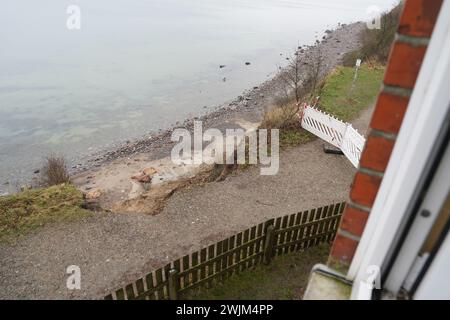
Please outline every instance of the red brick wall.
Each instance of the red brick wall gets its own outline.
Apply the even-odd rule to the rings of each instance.
[[[384,79],[384,84],[377,101],[370,125],[369,135],[361,159],[359,169],[355,176],[350,193],[350,200],[345,210],[338,233],[334,241],[330,256],[331,261],[346,264],[351,262],[373,205],[398,134],[414,86],[441,6],[443,0],[405,0],[396,37],[392,48]]]

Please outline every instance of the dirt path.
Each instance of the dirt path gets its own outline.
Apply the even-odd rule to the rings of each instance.
[[[154,216],[138,214],[100,214],[73,223],[48,226],[12,245],[0,247],[0,299],[33,299],[100,298],[117,287],[126,284],[149,271],[200,247],[213,243],[272,217],[280,216],[346,199],[355,170],[343,156],[324,154],[322,150],[323,141],[317,140],[310,143],[284,151],[280,157],[280,170],[277,176],[259,176],[259,169],[255,167],[228,177],[225,181],[192,188],[175,193],[161,214]],[[81,290],[69,291],[66,287],[66,268],[70,265],[78,265],[82,271]],[[363,113],[353,124],[364,133],[369,121],[372,107]]]

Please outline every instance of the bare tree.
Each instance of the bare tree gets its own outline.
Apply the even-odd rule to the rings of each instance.
[[[308,51],[308,55],[302,55],[303,51],[300,46],[293,56],[286,58],[290,61],[286,68],[278,67],[279,71],[278,76],[280,80],[278,91],[280,95],[275,99],[276,108],[272,108],[266,112],[262,123],[262,127],[267,128],[287,128],[298,125],[298,120],[296,116],[299,112],[303,103],[312,103],[316,97],[316,92],[319,85],[323,70],[325,60],[321,52],[320,43],[313,49]],[[293,99],[295,103],[291,103]]]
[[[289,91],[295,97],[296,106],[300,106],[301,100],[305,98],[311,100],[315,95],[323,69],[325,60],[319,44],[313,51],[310,51],[310,55],[303,58],[300,57],[300,52],[298,51],[290,58],[290,63],[286,69],[280,71],[280,78],[287,90],[285,91],[287,95]]]
[[[312,54],[314,55],[311,62],[307,64],[308,70],[307,80],[310,84],[309,88],[306,88],[309,93],[309,98],[312,99],[314,98],[318,85],[319,84],[325,61],[325,59],[322,53],[320,46],[317,46],[315,52]]]
[[[301,70],[301,61],[299,52],[296,52],[291,58],[287,58],[291,61],[290,62],[286,69],[282,70],[279,74],[280,78],[283,82],[285,86],[287,95],[289,91],[293,92],[297,106],[300,102],[301,97],[300,95],[301,85],[303,81]]]

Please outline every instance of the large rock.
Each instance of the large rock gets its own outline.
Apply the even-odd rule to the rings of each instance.
[[[90,191],[86,194],[86,199],[89,200],[94,200],[99,198],[102,194],[102,190],[100,189],[94,189]]]
[[[147,168],[146,168],[139,173],[131,177],[134,180],[141,183],[150,183],[152,179],[152,178],[157,172],[155,168],[151,167]]]
[[[144,169],[142,172],[146,175],[150,177],[151,177],[155,174],[157,173],[156,169],[152,167],[151,167]]]
[[[145,174],[146,173],[141,172],[141,173],[135,175],[131,177],[132,179],[138,181],[136,182],[145,183],[150,183],[152,179],[150,176]]]

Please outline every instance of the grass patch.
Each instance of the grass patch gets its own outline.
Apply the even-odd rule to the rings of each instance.
[[[0,242],[10,242],[22,235],[24,235],[39,227],[49,223],[63,221],[69,221],[84,216],[89,216],[91,212],[82,208],[84,201],[82,193],[76,189],[73,185],[67,184],[63,184],[43,189],[33,189],[27,190],[15,195],[0,197]]]
[[[270,265],[260,265],[251,270],[247,270],[235,275],[221,283],[217,283],[210,289],[200,289],[184,296],[181,298],[197,300],[288,300],[301,299],[306,288],[307,283],[312,267],[318,263],[326,263],[330,248],[328,244],[323,244],[316,247],[310,248],[303,252],[291,254],[275,258]]]
[[[296,130],[290,129],[292,130],[282,130],[280,133],[280,147],[283,148],[296,146],[301,144],[306,143],[315,139],[315,136],[309,132],[300,128]]]
[[[355,118],[361,110],[373,104],[379,92],[383,77],[384,71],[384,66],[374,63],[365,63],[360,67],[357,80],[352,91],[352,84],[355,72],[355,68],[345,67],[338,67],[327,77],[320,93],[320,109],[334,115],[341,120],[345,121],[349,121]]]

